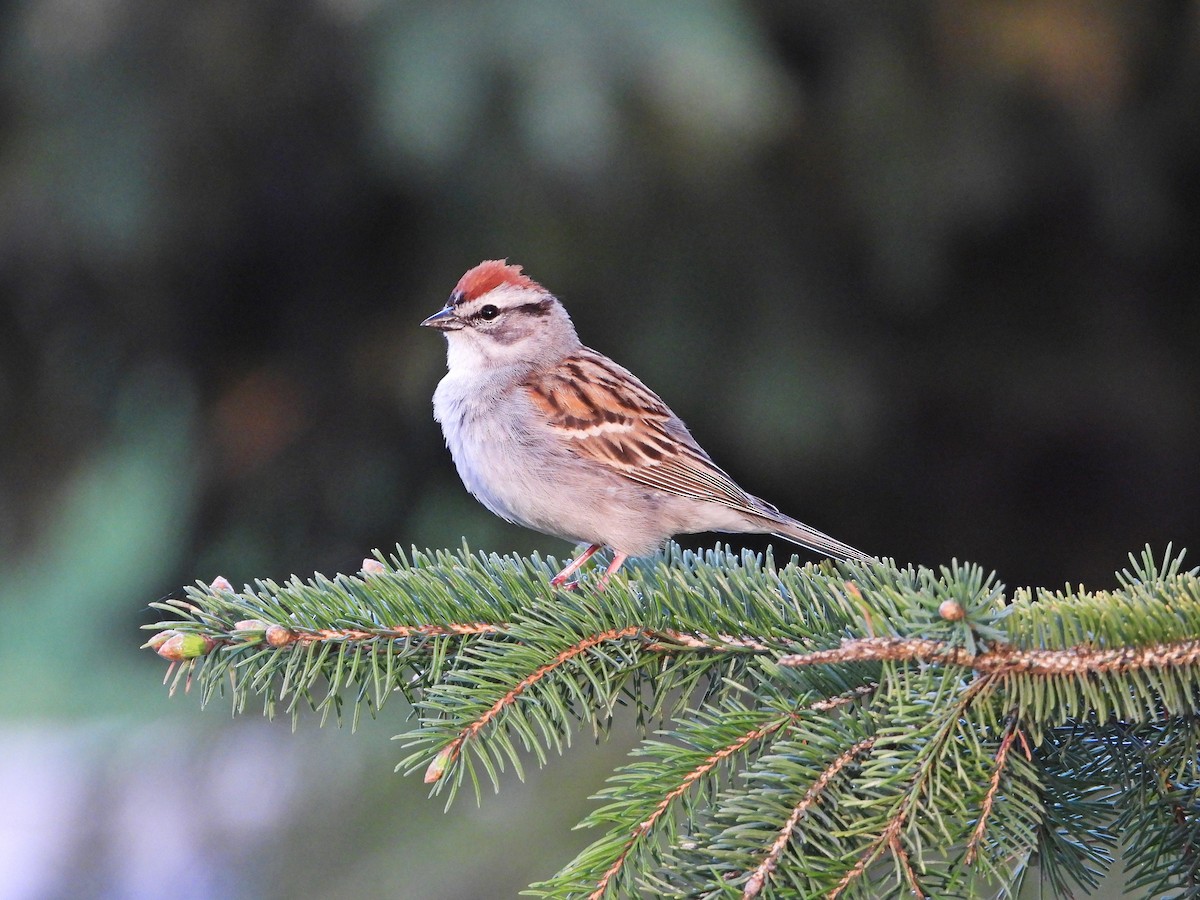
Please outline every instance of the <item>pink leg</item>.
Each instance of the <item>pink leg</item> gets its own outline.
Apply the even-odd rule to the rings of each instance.
[[[614,557],[596,586],[598,591],[603,591],[611,575],[615,573],[622,565],[627,558],[628,554],[614,551]]]
[[[569,564],[561,571],[551,579],[551,585],[556,587],[563,586],[574,573],[581,567],[601,548],[601,544],[593,544],[583,553]],[[576,587],[576,583],[567,584],[567,589],[571,590]]]

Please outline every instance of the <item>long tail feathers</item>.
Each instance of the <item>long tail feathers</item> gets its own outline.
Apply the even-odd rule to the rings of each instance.
[[[831,537],[798,521],[780,514],[770,519],[770,533],[815,551],[829,554],[835,558],[869,562],[872,558],[863,552]]]

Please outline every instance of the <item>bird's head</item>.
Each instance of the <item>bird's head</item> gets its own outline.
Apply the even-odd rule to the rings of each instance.
[[[423,321],[422,325],[439,329],[446,334],[449,348],[449,365],[453,369],[459,366],[478,368],[551,362],[571,352],[580,345],[568,315],[558,299],[523,272],[520,266],[507,264],[505,260],[486,260],[466,272],[458,282],[443,309]]]

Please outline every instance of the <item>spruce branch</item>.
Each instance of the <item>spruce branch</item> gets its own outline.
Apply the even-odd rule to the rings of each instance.
[[[446,768],[456,760],[464,744],[479,733],[527,690],[556,669],[604,642],[615,641],[638,636],[641,630],[633,625],[622,629],[613,629],[589,636],[560,652],[550,661],[540,666],[508,690],[477,718],[469,723],[450,743],[443,748],[427,768],[424,779],[427,784],[439,780],[445,772]]]
[[[980,567],[955,563],[937,570],[881,562],[776,566],[771,557],[678,551],[632,563],[600,593],[553,589],[554,561],[474,554],[465,549],[369,559],[357,575],[257,582],[238,591],[221,578],[154,606],[168,614],[146,645],[165,657],[171,689],[198,687],[203,703],[227,695],[238,713],[257,701],[267,716],[313,709],[320,722],[377,713],[397,693],[417,715],[399,768],[418,771],[451,802],[463,783],[500,785],[502,771],[565,752],[582,727],[602,735],[620,707],[629,707],[647,736],[597,797],[601,804],[582,824],[597,831],[597,839],[534,893],[549,897],[682,896],[882,896],[890,892],[966,898],[1016,888],[1036,858],[1045,883],[1060,892],[1093,887],[1111,864],[1121,835],[1130,890],[1194,892],[1200,873],[1200,579],[1168,551],[1160,562],[1148,551],[1119,574],[1113,591],[1019,589],[1011,595]]]
[[[975,653],[946,641],[920,639],[868,637],[844,641],[838,648],[784,656],[779,664],[790,666],[820,665],[857,661],[924,662],[958,666],[994,676],[1017,674],[1065,676],[1094,676],[1152,668],[1167,670],[1192,667],[1200,663],[1200,640],[1184,640],[1133,647],[1098,649],[1071,647],[1054,650],[1023,650],[1004,643],[987,652]]]
[[[589,896],[590,900],[596,900],[604,896],[614,878],[626,863],[632,850],[643,837],[652,831],[655,825],[690,788],[702,779],[710,775],[717,766],[750,744],[766,738],[791,720],[790,714],[772,719],[763,725],[740,735],[733,741],[711,754],[683,777],[680,782],[667,793],[644,820],[634,826],[629,837],[609,866],[602,874]]]
[[[968,842],[964,861],[969,865],[975,862],[981,842],[985,834],[987,823],[995,804],[1005,767],[1007,756],[1015,739],[1019,736],[1024,744],[1024,739],[1017,727],[1017,719],[1014,714],[1010,719],[996,753],[994,769],[987,791],[982,803],[979,818]],[[1026,744],[1026,753],[1031,759],[1031,754]]]
[[[849,748],[831,763],[808,789],[789,817],[761,863],[755,869],[746,883],[743,893],[744,900],[751,900],[759,894],[775,869],[800,820],[818,799],[830,782],[861,755],[871,750],[875,742],[873,735],[858,742]]]
[[[931,717],[914,735],[888,728],[872,742],[872,746],[880,745],[892,750],[916,744],[918,751],[901,764],[900,788],[887,810],[883,828],[861,853],[855,862],[829,894],[831,900],[841,895],[856,879],[860,878],[885,850],[890,851],[897,865],[919,896],[923,896],[904,845],[905,826],[917,820],[918,812],[925,813],[931,824],[941,827],[934,840],[945,838],[946,843],[953,845],[955,837],[944,823],[935,803],[938,794],[945,795],[949,790],[970,791],[972,784],[971,780],[951,781],[948,786],[941,776],[941,767],[946,763],[948,744],[953,740],[969,740],[976,732],[977,722],[972,721],[973,705],[992,692],[995,686],[994,676],[986,676],[969,684],[952,706],[936,717]],[[865,767],[865,776],[880,769],[879,761]],[[897,765],[892,755],[886,755],[886,766],[893,768]]]
[[[876,686],[872,684],[858,687],[843,695],[813,701],[801,709],[777,711],[764,720],[752,719],[754,723],[748,730],[738,730],[731,735],[724,731],[718,746],[700,744],[694,731],[686,726],[677,735],[678,743],[657,743],[642,753],[649,765],[635,764],[623,769],[613,788],[601,796],[618,800],[609,807],[598,810],[586,823],[592,827],[605,823],[627,827],[623,843],[610,842],[608,853],[601,853],[599,843],[566,868],[563,874],[571,872],[582,890],[595,875],[595,867],[607,861],[608,865],[590,888],[589,899],[598,900],[613,886],[632,887],[633,880],[613,881],[626,870],[634,850],[643,849],[646,856],[652,856],[654,839],[674,834],[670,831],[656,834],[655,829],[672,810],[707,780],[714,784],[720,766],[788,726],[795,724],[802,713],[829,713],[870,695]],[[647,803],[655,803],[645,816],[628,828],[630,815],[636,818],[641,814],[617,798],[644,792]],[[670,773],[652,760],[658,755],[655,751],[664,751],[670,755],[672,764],[692,767],[680,776],[674,765]],[[747,711],[733,705],[722,714],[727,720],[738,721]],[[657,791],[665,782],[673,785],[659,800]],[[679,753],[679,745],[693,747],[696,753]],[[609,838],[620,837],[615,828]],[[703,722],[703,714],[697,714],[698,720]]]

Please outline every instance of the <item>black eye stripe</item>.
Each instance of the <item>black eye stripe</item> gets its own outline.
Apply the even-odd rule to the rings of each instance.
[[[504,309],[500,309],[492,304],[486,304],[477,311],[469,316],[470,320],[494,321],[502,314],[509,314],[513,313],[537,316],[544,316],[549,313],[552,301],[547,299],[522,304]]]
[[[552,302],[549,298],[523,304],[514,308],[513,311],[521,311],[531,315],[542,316],[547,315],[550,311]]]

